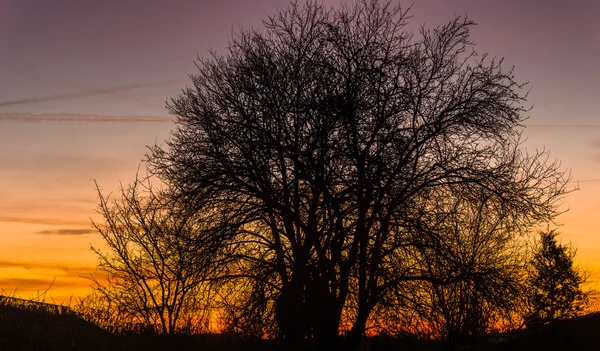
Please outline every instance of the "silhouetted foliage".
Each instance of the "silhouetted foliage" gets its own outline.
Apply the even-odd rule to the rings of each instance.
[[[436,212],[423,213],[414,231],[418,236],[412,240],[421,242],[414,251],[413,259],[428,279],[396,287],[383,299],[381,317],[389,329],[390,313],[410,316],[408,323],[412,328],[411,332],[444,340],[449,349],[454,349],[461,345],[477,342],[493,331],[511,329],[519,325],[525,298],[526,286],[525,277],[526,251],[522,245],[525,235],[517,235],[528,228],[511,221],[515,219],[505,212],[496,200],[483,193],[480,198],[457,198],[456,193],[442,193],[436,200],[438,207]],[[384,311],[398,309],[399,311]]]
[[[575,267],[573,260],[576,252],[568,245],[558,243],[557,239],[558,233],[554,230],[540,232],[540,238],[535,249],[531,263],[531,275],[529,280],[530,306],[531,311],[525,322],[530,326],[536,326],[549,324],[559,320],[573,318],[580,314],[588,303],[589,293],[583,291],[582,285],[586,280],[585,274]]]
[[[278,334],[277,326],[274,321],[274,295],[277,291],[272,287],[260,280],[249,278],[237,278],[235,279],[227,279],[225,283],[220,285],[218,291],[220,295],[225,297],[219,307],[219,317],[221,324],[220,328],[223,333],[229,333],[249,339],[275,338]]]
[[[92,248],[99,258],[99,270],[106,275],[106,283],[101,279],[93,278],[94,293],[82,301],[80,308],[85,316],[113,331],[138,331],[149,330],[169,334],[204,330],[190,329],[206,327],[209,301],[212,297],[209,291],[209,279],[220,263],[219,237],[209,230],[210,214],[186,211],[185,207],[173,200],[166,191],[153,188],[150,179],[137,179],[131,185],[121,188],[120,199],[111,201],[98,190],[100,203],[98,212],[103,216],[104,223],[92,223],[102,237],[104,246],[100,248]]]
[[[450,267],[448,252],[462,259],[478,253],[451,252],[462,246],[462,230],[446,232],[435,226],[444,213],[439,202],[447,195],[469,201],[484,197],[503,218],[509,236],[556,215],[555,202],[565,194],[566,180],[557,163],[548,163],[544,153],[528,154],[521,150],[519,139],[526,94],[502,61],[475,54],[468,34],[473,23],[462,16],[431,30],[422,28],[416,36],[406,28],[407,11],[390,3],[365,0],[331,11],[313,2],[301,7],[295,3],[265,21],[265,29],[235,32],[227,54],[199,60],[191,85],[167,105],[178,125],[165,147],[153,146],[149,159],[153,170],[178,196],[202,214],[217,212],[230,230],[220,235],[236,261],[223,273],[232,279],[255,280],[242,296],[260,295],[260,303],[248,307],[274,319],[283,338],[293,345],[312,335],[318,349],[335,349],[341,329],[346,330],[345,347],[355,348],[364,334],[373,310],[395,291],[416,282],[430,282],[432,288],[459,284],[456,277],[436,276],[439,272],[424,270],[429,259],[439,259],[440,270],[457,269],[467,284],[463,293],[488,292],[481,280],[486,275],[502,282],[504,273],[478,272],[479,263],[456,261]],[[492,242],[477,260],[500,259],[491,254]],[[448,249],[445,241],[459,240]]]

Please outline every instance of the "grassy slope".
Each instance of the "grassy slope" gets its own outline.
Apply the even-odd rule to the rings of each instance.
[[[78,318],[74,313],[70,313],[65,310],[61,313],[44,307],[40,304],[8,303],[0,303],[0,349],[5,350],[100,350],[111,349],[113,337],[99,328]]]
[[[125,350],[214,350],[218,351],[233,350],[275,350],[271,342],[261,342],[261,345],[245,342],[235,337],[220,335],[207,335],[191,336],[187,335],[173,336],[160,336],[152,334],[130,335],[113,335],[103,330],[97,326],[80,318],[68,308],[52,305],[0,296],[0,350],[4,351],[23,350]]]

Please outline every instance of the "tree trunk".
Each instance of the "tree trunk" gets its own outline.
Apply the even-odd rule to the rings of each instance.
[[[317,271],[313,271],[307,286],[306,296],[311,318],[310,323],[312,327],[316,350],[320,351],[339,350],[339,327],[343,304],[331,291],[327,280],[323,276],[323,272]]]
[[[352,327],[349,332],[345,335],[343,343],[343,351],[356,351],[360,345],[363,337],[366,331],[366,324],[368,317],[369,313],[364,311],[364,309],[358,312],[359,313]]]
[[[315,350],[320,351],[339,350],[339,325],[341,317],[341,309],[338,302],[335,297],[328,294],[328,295],[323,298],[321,303],[317,305],[320,309],[315,309],[313,315],[313,329],[315,344]]]
[[[283,336],[285,343],[291,347],[295,345],[299,345],[303,344],[309,329],[307,318],[306,304],[304,300],[304,286],[303,279],[298,275],[302,272],[298,271],[294,273],[290,282],[285,284],[276,303],[275,317],[279,328]]]

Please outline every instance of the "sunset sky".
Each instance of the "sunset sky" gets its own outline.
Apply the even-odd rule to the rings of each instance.
[[[132,180],[148,145],[163,141],[174,126],[164,107],[166,98],[176,95],[189,81],[187,75],[195,70],[193,60],[198,56],[207,56],[209,48],[223,53],[232,30],[261,26],[261,19],[288,5],[288,0],[169,0],[114,0],[92,1],[70,0],[0,0],[0,287],[5,292],[30,297],[54,284],[47,295],[58,302],[89,293],[89,281],[83,277],[94,272],[97,260],[88,248],[101,242],[90,226],[90,218],[98,219],[94,179],[107,193],[118,190],[119,182],[127,183]],[[571,242],[578,248],[577,263],[584,268],[600,273],[600,68],[600,31],[597,27],[600,16],[600,1],[516,0],[494,1],[468,0],[414,0],[410,27],[440,25],[458,15],[466,15],[479,24],[471,32],[479,52],[505,58],[506,67],[515,66],[516,79],[530,82],[529,102],[534,106],[523,133],[527,150],[548,149],[552,158],[559,158],[581,189],[565,198],[563,210],[570,210],[558,219],[564,242]],[[340,6],[340,0],[322,1],[327,6]]]

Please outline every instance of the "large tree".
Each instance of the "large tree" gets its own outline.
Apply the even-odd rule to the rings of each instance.
[[[149,158],[154,170],[165,182],[200,211],[219,211],[222,218],[239,223],[237,234],[226,239],[238,248],[236,271],[228,270],[229,275],[253,279],[276,289],[274,317],[284,338],[294,343],[311,334],[322,349],[337,345],[342,315],[350,318],[346,341],[349,348],[358,343],[372,311],[390,289],[406,282],[432,279],[415,267],[410,250],[426,244],[416,225],[425,214],[437,212],[433,194],[443,191],[461,192],[463,198],[484,193],[496,202],[516,225],[526,226],[537,221],[550,219],[556,214],[554,204],[564,193],[565,180],[556,163],[547,164],[544,155],[523,153],[518,144],[526,94],[511,72],[502,68],[502,61],[475,54],[469,35],[473,22],[461,17],[430,30],[423,28],[415,35],[406,28],[407,12],[391,4],[364,0],[332,11],[311,2],[302,7],[294,4],[266,20],[263,29],[243,31],[233,34],[227,54],[199,60],[191,85],[167,105],[178,126],[164,146],[153,147]]]

